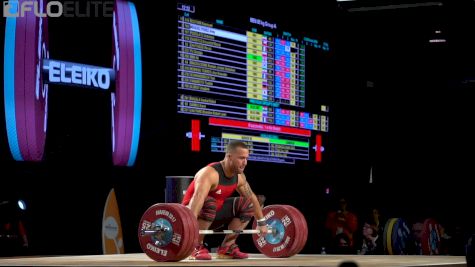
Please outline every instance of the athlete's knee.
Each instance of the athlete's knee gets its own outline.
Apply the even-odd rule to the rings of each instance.
[[[202,208],[199,215],[198,214],[198,218],[208,221],[214,221],[214,220],[216,216],[216,210],[217,208],[216,199],[212,197],[208,196],[205,200]]]
[[[251,220],[251,219],[254,215],[254,207],[252,202],[250,198],[244,197],[238,197],[235,201],[235,207],[234,205],[236,217],[239,217],[242,222],[246,222]]]
[[[257,198],[262,209],[263,206],[264,208],[264,205],[266,198],[264,195],[256,195]]]

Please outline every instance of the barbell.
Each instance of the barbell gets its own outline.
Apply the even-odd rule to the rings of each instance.
[[[307,224],[305,218],[302,213],[292,206],[286,205],[270,205],[263,208],[264,217],[268,226],[268,230],[266,234],[262,234],[257,228],[257,222],[254,220],[252,228],[257,230],[224,230],[220,231],[210,230],[199,230],[198,223],[196,218],[189,208],[179,203],[157,203],[148,208],[143,215],[140,221],[138,229],[138,235],[140,246],[147,256],[156,261],[180,261],[191,255],[197,243],[200,234],[251,234],[255,245],[260,252],[269,257],[290,257],[300,252],[303,248],[307,240],[308,230]]]
[[[263,233],[261,231],[256,229],[257,230],[223,230],[219,231],[211,230],[199,230],[199,235],[206,234],[204,235],[213,234],[259,234]],[[141,235],[154,235],[161,234],[164,232],[171,231],[171,229],[167,227],[160,227],[160,229],[150,230],[142,230]],[[277,230],[273,229],[269,229],[265,232],[268,234],[275,234]]]
[[[11,15],[6,18],[5,31],[4,66],[4,90],[6,127],[9,147],[13,158],[18,161],[42,161],[44,152],[47,129],[48,103],[48,84],[57,84],[111,91],[111,114],[112,154],[114,166],[131,166],[135,163],[140,132],[142,96],[142,70],[140,36],[137,13],[134,4],[123,0],[115,0],[114,4],[112,25],[113,27],[112,68],[107,68],[49,59],[48,34],[48,21],[46,16],[41,16],[36,14],[45,14],[46,0],[38,0],[36,6],[39,10],[24,12],[18,11],[26,0],[9,1],[6,7]]]

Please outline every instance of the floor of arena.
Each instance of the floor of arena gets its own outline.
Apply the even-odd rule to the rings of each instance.
[[[389,266],[393,267],[400,266],[410,267],[414,266],[463,267],[467,267],[465,257],[461,256],[396,256],[382,255],[378,256],[362,255],[320,255],[304,254],[298,255],[288,258],[269,258],[261,254],[250,254],[250,258],[243,260],[222,260],[214,259],[211,261],[199,261],[185,260],[178,262],[157,262],[150,259],[145,253],[137,253],[135,254],[95,255],[73,256],[63,256],[0,258],[0,266],[175,266],[266,266],[307,266],[330,267],[336,267],[344,261],[353,261],[357,263],[359,267],[367,266],[382,267]]]

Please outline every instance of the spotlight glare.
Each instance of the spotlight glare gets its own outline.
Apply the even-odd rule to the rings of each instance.
[[[18,207],[22,210],[26,210],[26,205],[24,201],[22,200],[18,200],[17,205],[18,203]]]

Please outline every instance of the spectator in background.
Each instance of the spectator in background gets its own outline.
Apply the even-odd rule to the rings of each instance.
[[[382,219],[380,211],[378,208],[373,208],[371,213],[371,217],[370,221],[374,222],[374,226],[377,228],[380,235],[384,232],[384,223],[386,223],[381,221],[384,219]]]
[[[354,251],[353,246],[350,246],[350,240],[348,234],[344,233],[338,233],[333,239],[330,252],[336,254],[346,254],[346,255],[350,254],[354,254]]]
[[[362,243],[361,254],[366,255],[380,255],[384,254],[383,241],[382,243],[383,237],[383,233],[378,226],[378,223],[374,220],[380,217],[371,216],[364,220],[362,231],[363,236]],[[373,215],[376,215],[374,211],[376,210],[373,208]]]
[[[350,212],[347,208],[347,203],[346,199],[342,197],[338,200],[339,208],[335,211],[331,211],[327,216],[325,226],[330,232],[332,240],[332,244],[331,253],[338,254],[350,254],[354,253],[354,244],[353,235],[357,230],[358,226],[358,222],[357,217],[354,213]]]

